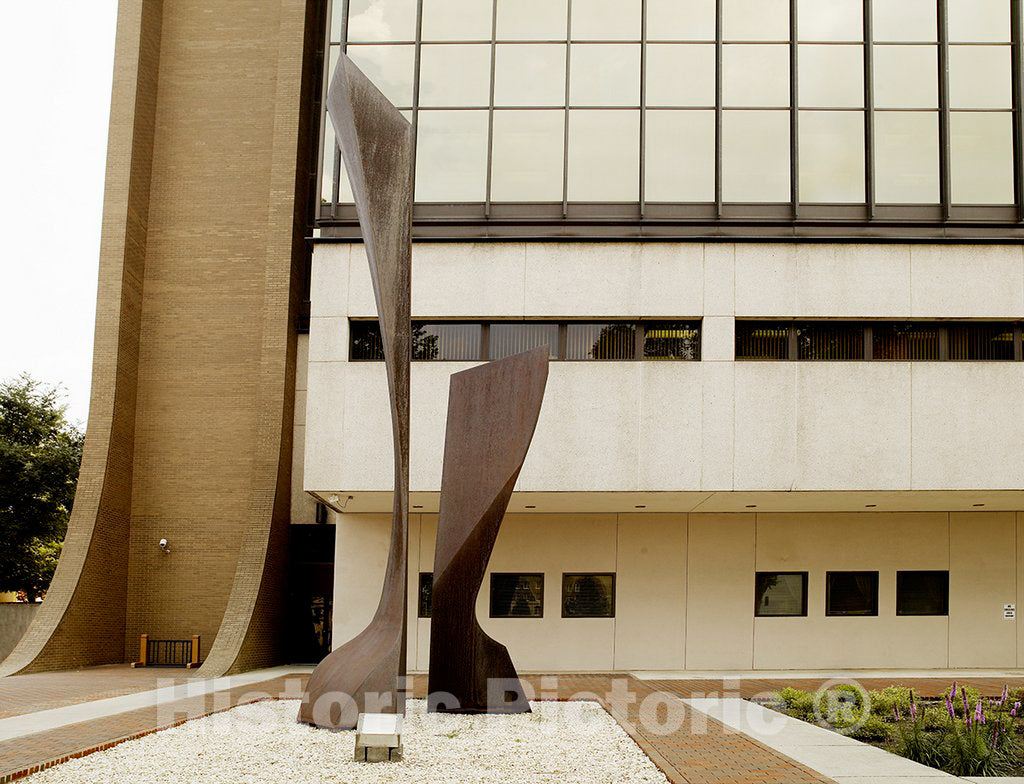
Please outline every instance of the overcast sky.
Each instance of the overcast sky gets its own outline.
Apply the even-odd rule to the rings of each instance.
[[[31,0],[0,3],[0,94],[5,102],[0,130],[0,380],[8,380],[24,371],[50,384],[61,384],[67,391],[68,415],[83,426],[88,412],[105,158],[117,0]]]

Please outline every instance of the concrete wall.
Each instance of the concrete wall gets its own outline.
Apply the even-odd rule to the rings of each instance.
[[[0,663],[8,656],[26,632],[39,607],[37,603],[0,603]]]
[[[933,317],[1024,318],[1024,250],[1019,246],[987,246],[641,243],[497,243],[493,244],[421,244],[414,249],[413,314],[419,317],[704,317],[702,362],[564,362],[551,365],[546,398],[535,438],[516,489],[521,491],[992,490],[1024,487],[1024,419],[1017,415],[1024,388],[1024,362],[907,362],[737,363],[732,360],[735,317],[929,318]],[[388,490],[391,486],[390,432],[384,363],[348,363],[348,317],[375,315],[366,262],[360,246],[321,243],[314,252],[305,488],[322,492]],[[467,363],[415,363],[412,386],[411,490],[438,490],[449,375]]]
[[[1024,666],[1023,621],[1002,618],[1002,604],[1018,602],[1024,513],[862,513],[832,514],[568,514],[510,514],[504,520],[488,570],[545,573],[544,618],[488,619],[489,577],[483,581],[476,614],[486,632],[506,645],[522,671],[581,671],[663,669],[710,670],[864,668],[1009,668]],[[346,642],[366,625],[375,609],[383,579],[389,520],[388,515],[336,515],[335,646]],[[425,672],[429,662],[429,620],[416,620],[418,572],[432,572],[436,515],[412,515],[410,527],[409,668]],[[561,619],[561,574],[575,571],[615,572],[618,580],[615,619]],[[950,570],[949,617],[895,616],[896,570]],[[808,571],[808,617],[753,618],[755,571]],[[833,570],[879,571],[879,611],[877,617],[825,617],[825,572]]]

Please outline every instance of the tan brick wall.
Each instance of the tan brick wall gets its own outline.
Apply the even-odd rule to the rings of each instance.
[[[79,494],[58,579],[15,668],[52,669],[78,664],[134,658],[141,632],[160,639],[202,635],[209,671],[275,662],[285,579],[297,307],[306,249],[294,194],[303,180],[301,135],[306,53],[318,3],[286,0],[267,2],[122,0],[112,128],[108,178],[93,403]],[[143,116],[125,120],[133,91]],[[149,55],[128,68],[133,42]],[[111,373],[118,379],[116,405],[108,404]],[[59,624],[41,622],[65,603]],[[157,547],[161,537],[170,541],[169,556]],[[114,290],[125,279],[120,305]],[[149,25],[138,21],[151,8]]]

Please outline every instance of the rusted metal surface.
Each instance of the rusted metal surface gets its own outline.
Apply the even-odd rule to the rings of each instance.
[[[428,707],[431,711],[475,713],[518,713],[530,710],[506,647],[485,634],[477,622],[475,611],[476,600],[503,517],[535,431],[548,375],[548,347],[543,347],[457,373],[451,377],[438,528],[434,562]]]
[[[372,280],[384,348],[393,427],[395,488],[389,553],[381,599],[372,621],[357,637],[332,652],[314,669],[300,708],[299,721],[330,728],[355,728],[359,712],[404,712],[405,692],[399,688],[406,672],[406,587],[407,581],[409,426],[411,328],[410,320],[412,180],[412,134],[410,124],[351,61],[341,53],[328,93],[328,112],[339,141],[354,197]]]

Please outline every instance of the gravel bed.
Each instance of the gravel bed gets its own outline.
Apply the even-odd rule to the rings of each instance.
[[[297,723],[298,700],[258,702],[199,719],[50,768],[24,779],[32,784],[69,784],[175,782],[230,784],[358,782],[550,782],[666,784],[666,778],[602,707],[594,702],[533,702],[533,713],[508,716],[426,714],[424,700],[408,701],[403,738],[405,760],[391,763],[354,763],[354,731],[332,732]]]

